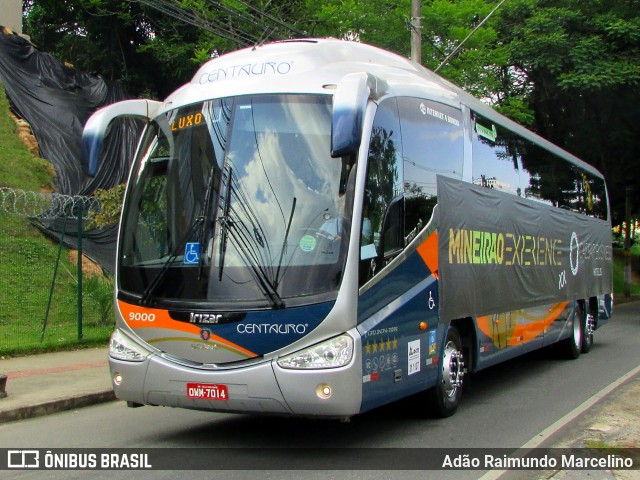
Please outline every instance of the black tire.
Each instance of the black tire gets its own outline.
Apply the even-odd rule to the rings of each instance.
[[[558,344],[562,357],[569,359],[577,359],[580,355],[582,351],[584,343],[584,335],[586,320],[586,314],[583,301],[577,301],[571,324],[571,336]]]
[[[426,392],[428,404],[434,414],[440,417],[448,417],[454,414],[458,407],[462,393],[463,387],[462,383],[464,375],[465,369],[462,351],[462,344],[459,332],[455,326],[449,326],[443,351],[440,357],[441,373],[440,383]]]

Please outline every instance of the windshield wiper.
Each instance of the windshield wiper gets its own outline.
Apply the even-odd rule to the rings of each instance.
[[[210,206],[211,200],[213,196],[212,193],[214,189],[213,182],[216,168],[216,164],[214,163],[211,168],[208,178],[207,189],[205,193],[205,197],[201,216],[203,219],[203,225],[200,233],[199,242],[201,250],[204,248],[205,237],[208,230],[210,214],[211,210]],[[201,251],[198,264],[198,281],[201,280],[202,272],[204,265],[205,252]]]
[[[279,283],[280,277],[279,279],[280,270],[285,252],[286,252],[287,246],[288,237],[297,202],[297,198],[294,197],[291,211],[289,220],[287,224],[286,231],[281,251],[277,269],[275,277],[274,288],[277,289]]]
[[[236,228],[235,223],[232,223],[229,228],[229,232],[235,243],[243,247],[240,252],[245,264],[250,267],[253,272],[257,284],[259,285],[265,296],[270,302],[274,309],[280,309],[285,307],[285,304],[277,291],[276,287],[262,268],[254,263],[247,252],[250,252],[251,246],[246,238]]]
[[[242,221],[237,221],[230,216],[231,208],[231,196],[234,190],[233,183],[233,170],[229,168],[227,189],[225,193],[225,202],[222,215],[218,220],[220,223],[220,233],[221,237],[220,242],[218,263],[219,277],[220,282],[222,279],[228,240],[230,236],[236,245],[240,245],[239,253],[243,261],[252,271],[257,284],[274,309],[280,309],[286,306],[277,291],[277,288],[260,266],[251,257],[250,253],[254,247],[250,242],[251,236],[242,232],[242,228],[248,231],[246,227]],[[263,241],[256,239],[257,243],[262,246]],[[254,226],[254,235],[257,227]]]
[[[204,242],[207,230],[207,226],[210,216],[210,205],[213,194],[214,187],[213,182],[216,165],[214,164],[210,170],[205,197],[200,216],[196,217],[190,227],[188,232],[179,242],[171,253],[169,257],[164,263],[160,271],[145,290],[141,299],[142,304],[146,304],[150,297],[164,277],[169,267],[175,260],[187,242],[198,226],[203,225],[199,236],[200,254],[198,260],[198,280],[200,280],[204,264],[203,260],[205,252],[203,252]]]
[[[150,297],[166,274],[170,266],[178,256],[180,252],[184,247],[196,228],[204,222],[204,218],[201,216],[195,218],[188,231],[181,239],[180,241],[172,251],[168,258],[164,263],[159,273],[154,278],[144,291],[141,301],[142,305],[146,304]]]
[[[233,169],[229,167],[227,186],[225,194],[225,202],[222,217],[219,219],[220,223],[220,233],[221,237],[220,241],[218,265],[219,275],[219,281],[222,280],[225,256],[226,256],[226,251],[228,235],[228,229],[230,228],[229,219],[230,202],[231,198]]]

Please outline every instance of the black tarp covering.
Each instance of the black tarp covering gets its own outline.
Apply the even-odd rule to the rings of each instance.
[[[83,230],[82,241],[82,247],[83,253],[94,261],[98,263],[103,270],[113,275],[115,270],[115,244],[117,236],[117,225],[113,225],[102,229],[94,229],[87,231]],[[72,218],[68,218],[65,223],[64,219],[46,220],[32,219],[31,223],[38,228],[43,231],[43,233],[56,241],[60,241],[69,248],[74,249],[78,249],[78,227],[77,220]]]
[[[56,172],[55,182],[58,193],[70,195],[90,195],[98,189],[108,189],[126,181],[140,131],[141,124],[132,120],[121,120],[114,123],[103,143],[100,166],[94,178],[87,177],[85,161],[81,157],[81,141],[84,124],[92,113],[102,107],[129,97],[119,83],[109,84],[100,76],[79,71],[65,65],[50,55],[38,50],[25,39],[0,27],[0,78],[14,112],[29,123],[40,148],[41,156],[52,163]],[[96,260],[108,271],[113,272],[116,229],[112,228],[105,231],[93,231],[85,232],[83,243],[85,253]],[[60,237],[62,221],[41,220],[36,223],[51,236]],[[65,237],[65,243],[75,243],[68,233]],[[75,224],[67,227],[76,230]]]
[[[86,168],[81,157],[81,140],[83,127],[90,115],[99,108],[126,98],[126,94],[119,83],[107,84],[100,76],[79,71],[66,66],[50,55],[39,51],[30,43],[18,35],[3,33],[0,37],[0,78],[13,108],[18,115],[29,123],[39,145],[42,157],[50,161],[56,169],[56,185],[58,193],[74,195],[89,195],[99,188],[109,188],[125,181],[129,168],[129,160],[133,157],[138,129],[133,121],[118,122],[111,130],[105,144],[100,167],[96,176],[92,179],[86,176]]]
[[[444,177],[438,175],[438,241],[439,273],[441,277],[441,315],[445,320],[512,311],[522,308],[584,298],[612,292],[612,271],[611,226],[608,222],[491,189]]]

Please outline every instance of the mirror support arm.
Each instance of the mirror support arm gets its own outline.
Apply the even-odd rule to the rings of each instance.
[[[145,99],[135,99],[114,103],[95,112],[88,120],[85,125],[82,137],[82,153],[88,175],[92,177],[95,176],[99,167],[101,147],[108,130],[109,126],[114,119],[122,117],[142,119],[148,121],[155,116],[162,103],[157,101]]]
[[[362,134],[362,123],[368,99],[376,99],[383,95],[388,89],[387,83],[372,74],[364,72],[346,74],[339,82],[333,97],[332,129],[331,138],[331,157],[340,157],[355,154],[359,147]]]

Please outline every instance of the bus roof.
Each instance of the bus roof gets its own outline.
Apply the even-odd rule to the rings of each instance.
[[[596,169],[576,157],[498,113],[489,106],[431,71],[399,55],[370,45],[330,38],[289,40],[265,44],[235,51],[210,60],[200,67],[190,82],[169,96],[164,106],[165,110],[207,99],[250,94],[273,93],[304,93],[331,94],[339,80],[347,74],[355,72],[367,72],[385,81],[389,86],[386,96],[419,96],[459,108],[463,104],[488,119],[525,137],[597,176],[603,177]]]

